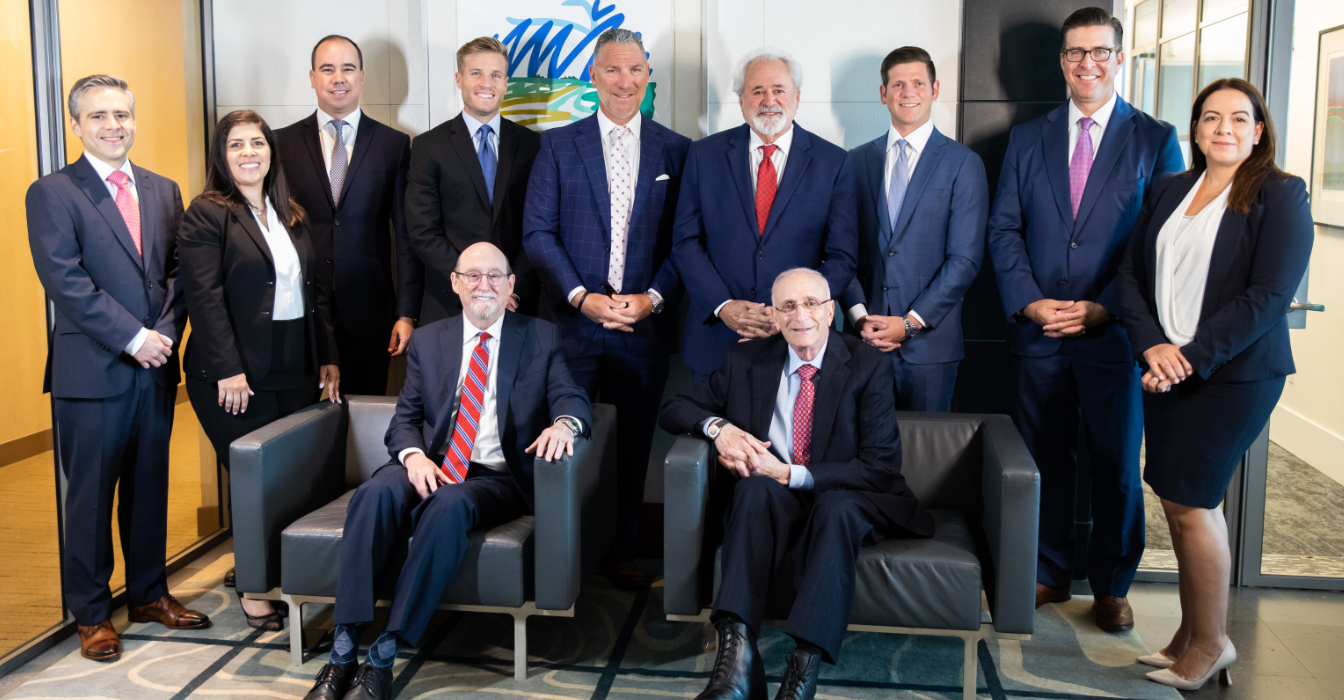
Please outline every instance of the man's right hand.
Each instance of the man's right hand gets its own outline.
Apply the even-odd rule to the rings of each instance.
[[[746,339],[769,337],[779,331],[769,307],[761,303],[757,303],[740,300],[734,300],[726,303],[719,312],[719,318],[731,329]]]
[[[762,442],[734,425],[725,422],[715,440],[715,446],[719,454],[719,462],[727,469],[742,478],[748,477],[761,466],[760,453],[769,448],[770,442]]]
[[[637,312],[631,308],[627,302],[619,302],[604,294],[596,293],[579,293],[571,303],[593,322],[597,323],[610,330],[619,330],[625,332],[633,332],[633,326],[639,319]]]
[[[172,353],[172,344],[160,334],[153,330],[148,330],[147,335],[139,350],[132,357],[144,368],[159,367],[166,363],[167,359]]]
[[[1041,299],[1023,308],[1021,312],[1023,316],[1043,327],[1077,321],[1084,318],[1086,314],[1085,310],[1079,309],[1066,310],[1074,306],[1074,302],[1050,299]],[[1047,330],[1045,334],[1048,337],[1064,337],[1066,334],[1055,331]]]
[[[442,484],[452,483],[442,469],[421,452],[412,452],[407,455],[405,462],[409,480],[422,499],[426,499]]]

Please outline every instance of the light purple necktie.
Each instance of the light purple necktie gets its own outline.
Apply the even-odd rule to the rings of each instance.
[[[1070,195],[1073,217],[1076,219],[1094,157],[1094,149],[1090,132],[1090,128],[1095,122],[1091,117],[1084,117],[1079,120],[1080,131],[1070,165],[1069,177],[1070,185]]]

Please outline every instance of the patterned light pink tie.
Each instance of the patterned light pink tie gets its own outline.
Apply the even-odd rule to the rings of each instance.
[[[1094,149],[1090,132],[1090,128],[1095,122],[1091,117],[1084,117],[1079,120],[1080,130],[1070,165],[1069,177],[1070,185],[1070,195],[1073,217],[1076,219],[1094,157]]]
[[[116,205],[124,220],[138,253],[143,257],[140,217],[137,204],[131,194],[129,186],[129,177],[122,171],[118,170],[110,174],[107,179],[117,187],[117,194],[115,200]]]
[[[611,131],[611,170],[609,180],[609,193],[611,200],[611,233],[608,281],[611,287],[619,293],[622,289],[625,257],[630,215],[633,202],[632,170],[626,144],[628,137],[632,135],[628,127],[619,124]]]
[[[818,370],[814,365],[803,365],[796,370],[802,379],[799,392],[796,398],[792,416],[792,464],[807,466],[810,461],[810,449],[812,430],[813,405],[815,390],[812,379]]]

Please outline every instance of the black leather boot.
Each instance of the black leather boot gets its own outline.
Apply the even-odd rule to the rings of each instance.
[[[796,648],[786,658],[787,667],[780,686],[775,700],[814,700],[821,659],[821,653],[812,653]]]
[[[724,616],[714,622],[718,635],[717,655],[711,678],[705,690],[695,700],[766,700],[767,692],[763,664],[757,651],[754,639],[746,623],[732,616]]]
[[[358,664],[353,662],[346,664],[327,663],[320,671],[311,690],[304,696],[304,700],[341,700],[348,690]]]
[[[350,688],[345,696],[345,700],[390,700],[393,679],[391,671],[375,667],[365,662],[359,666],[351,683]]]

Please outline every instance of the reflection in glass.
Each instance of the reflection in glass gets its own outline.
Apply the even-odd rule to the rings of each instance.
[[[1132,61],[1131,73],[1133,84],[1133,89],[1131,95],[1131,101],[1134,106],[1145,113],[1153,114],[1156,106],[1156,74],[1157,62],[1155,52],[1150,50],[1136,55]]]
[[[1242,14],[1235,17],[1207,27],[1201,31],[1201,45],[1199,61],[1199,78],[1198,83],[1201,89],[1213,81],[1223,78],[1245,78],[1245,70],[1247,15]]]
[[[1163,5],[1161,37],[1167,38],[1195,30],[1196,26],[1196,14],[1198,5],[1197,0],[1162,0]]]
[[[1193,99],[1195,36],[1194,32],[1162,45],[1160,52],[1160,90],[1158,104],[1158,118],[1176,126],[1178,135],[1182,137],[1189,136],[1190,111]]]
[[[1136,6],[1134,19],[1133,34],[1133,46],[1138,47],[1145,46],[1156,41],[1158,37],[1158,16],[1159,0],[1148,0]]]
[[[1247,10],[1248,6],[1248,0],[1204,0],[1201,16],[1201,22],[1216,21],[1228,17],[1233,14]]]
[[[1344,578],[1344,485],[1339,480],[1343,475],[1332,473],[1326,463],[1319,469],[1271,439],[1269,446],[1261,573],[1278,575]],[[1308,448],[1311,441],[1298,432],[1286,431],[1287,443]],[[1271,427],[1271,436],[1277,435]]]

